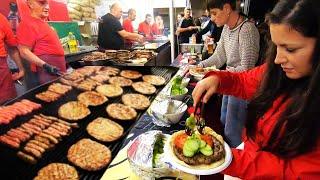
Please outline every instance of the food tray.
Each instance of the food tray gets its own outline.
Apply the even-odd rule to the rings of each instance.
[[[95,107],[89,107],[91,114],[84,119],[78,122],[80,128],[74,129],[70,135],[66,137],[52,150],[45,152],[42,158],[38,160],[38,164],[32,165],[27,163],[18,158],[16,154],[18,150],[12,149],[0,143],[0,162],[1,168],[0,172],[3,179],[33,179],[39,170],[50,163],[57,162],[67,163],[73,165],[67,159],[67,152],[71,145],[72,145],[82,138],[89,138],[105,145],[112,151],[112,159],[115,157],[123,143],[124,139],[132,128],[138,121],[121,121],[115,120],[118,123],[124,127],[124,134],[122,138],[114,142],[109,143],[105,143],[97,140],[87,134],[86,129],[87,125],[93,120],[98,117],[106,117],[113,120],[113,119],[108,116],[105,109],[108,104],[121,101],[121,97],[113,99],[109,98],[109,101],[102,105]],[[31,113],[25,116],[18,117],[9,124],[0,126],[0,135],[6,133],[9,129],[14,128],[27,121],[34,115],[42,113],[46,115],[58,117],[58,108],[63,104],[70,101],[76,100],[78,94],[84,91],[82,91],[74,88],[56,101],[51,103],[46,103],[35,98],[35,94],[45,91],[51,83],[59,81],[58,79],[33,89],[21,96],[7,103],[7,104],[11,104],[22,99],[28,99],[34,102],[42,104],[42,108]],[[126,69],[136,70],[144,74],[150,74],[162,76],[166,79],[166,85],[178,70],[179,69],[171,67],[138,67],[123,66],[117,67],[121,70]],[[107,168],[107,167],[100,170],[92,172],[83,170],[75,166],[81,179],[100,179]],[[157,87],[156,93],[151,96],[148,96],[151,101],[155,98],[158,93],[162,90],[164,86]],[[130,87],[124,88],[124,94],[135,91]],[[145,111],[137,111],[138,113],[136,120],[138,120]],[[139,80],[133,80],[136,81],[141,81],[141,77]]]

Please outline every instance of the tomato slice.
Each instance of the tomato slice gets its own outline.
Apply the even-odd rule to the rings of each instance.
[[[174,139],[174,142],[175,146],[181,149],[183,149],[183,147],[185,143],[186,139],[187,141],[188,135],[184,133],[179,135]]]
[[[213,140],[211,135],[205,134],[206,135],[201,135],[201,139],[207,143],[210,147],[213,147]]]

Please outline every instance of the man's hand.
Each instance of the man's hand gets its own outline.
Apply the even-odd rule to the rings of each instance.
[[[143,43],[144,41],[144,36],[143,36],[139,34],[137,37],[137,40],[136,41],[140,43]]]
[[[43,69],[48,73],[52,75],[58,75],[59,69],[57,67],[49,65],[50,64],[45,63],[43,66]]]
[[[12,74],[12,79],[15,81],[21,79],[24,75],[25,74],[23,70],[20,70],[19,72]]]

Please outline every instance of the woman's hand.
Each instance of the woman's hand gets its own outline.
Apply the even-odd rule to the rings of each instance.
[[[203,100],[201,100],[205,103],[207,103],[211,96],[215,93],[216,93],[219,86],[219,78],[216,76],[210,76],[198,82],[195,88],[192,93],[192,95],[194,103],[193,105],[195,106],[201,101],[200,97],[204,94]]]

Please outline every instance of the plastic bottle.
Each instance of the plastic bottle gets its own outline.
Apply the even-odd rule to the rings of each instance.
[[[193,34],[192,37],[192,44],[196,44],[196,34]]]
[[[74,53],[78,52],[78,49],[76,37],[74,36],[72,32],[69,32],[68,37],[68,44],[70,53]]]

